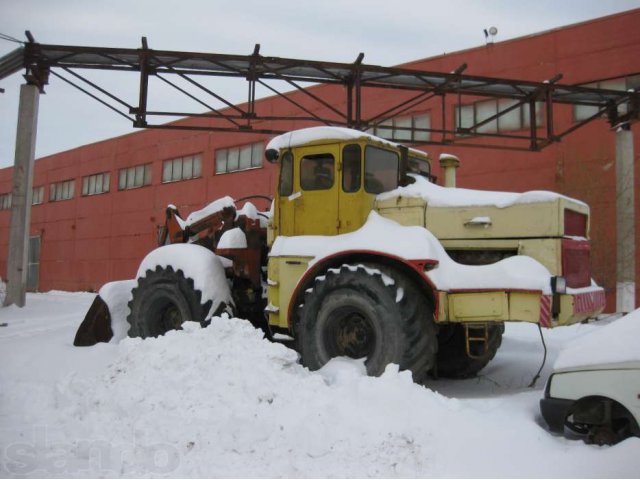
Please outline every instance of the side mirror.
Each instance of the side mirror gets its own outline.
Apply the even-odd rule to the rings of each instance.
[[[265,157],[268,162],[272,163],[276,163],[278,159],[279,154],[278,150],[274,149],[267,149],[265,152]]]

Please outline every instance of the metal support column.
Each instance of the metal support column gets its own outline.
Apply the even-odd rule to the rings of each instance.
[[[635,291],[636,283],[635,279],[636,257],[634,190],[634,155],[633,134],[628,124],[617,129],[616,136],[616,244],[617,249],[616,274],[616,311],[628,313],[636,308]]]
[[[25,306],[26,291],[28,245],[32,197],[33,171],[37,126],[38,105],[40,92],[38,86],[29,84],[21,85],[16,141],[12,193],[12,208],[10,229],[7,271],[8,281],[5,305],[15,304],[20,307]]]

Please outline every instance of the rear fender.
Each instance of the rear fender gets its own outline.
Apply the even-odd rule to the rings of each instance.
[[[298,283],[291,297],[289,304],[287,317],[290,331],[292,330],[296,313],[296,306],[302,303],[305,291],[312,286],[314,279],[331,268],[337,268],[344,264],[377,264],[397,269],[411,279],[426,296],[433,307],[434,315],[439,311],[437,288],[425,272],[433,268],[439,263],[435,260],[429,259],[409,260],[389,254],[375,251],[364,251],[352,250],[343,252],[316,260],[304,274]]]

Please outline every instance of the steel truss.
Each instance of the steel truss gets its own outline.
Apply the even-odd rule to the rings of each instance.
[[[0,79],[26,68],[26,82],[38,86],[43,92],[51,74],[80,90],[132,122],[134,127],[144,128],[201,130],[277,134],[289,130],[292,121],[313,124],[345,126],[365,130],[384,125],[386,121],[419,107],[426,110],[435,104],[441,115],[439,128],[393,127],[403,137],[429,132],[431,140],[418,143],[537,151],[555,142],[591,121],[605,116],[612,127],[629,124],[640,119],[640,93],[636,91],[616,91],[558,84],[561,74],[545,82],[537,82],[465,75],[466,63],[450,73],[368,65],[362,63],[365,54],[360,54],[352,64],[261,56],[258,44],[251,55],[239,55],[153,50],[143,36],[141,48],[131,49],[38,44],[27,31],[28,43],[0,59]],[[139,73],[138,103],[134,106],[80,74],[78,70],[106,70]],[[204,107],[204,112],[149,110],[149,81],[154,77]],[[510,104],[492,116],[464,127],[447,106],[452,95],[458,106],[489,98],[512,100]],[[246,104],[236,105],[203,83],[202,77],[223,77],[244,79],[248,87]],[[519,133],[487,133],[483,127],[526,104],[529,112],[528,128]],[[560,105],[581,105],[594,107],[594,115],[561,131],[555,131],[555,112]],[[258,86],[281,98],[292,108],[290,113],[275,114],[262,111],[256,92]],[[382,111],[376,111],[375,93],[381,89],[396,93],[396,103]],[[339,105],[327,99],[325,91],[309,87],[314,85],[333,85],[342,88],[343,100]],[[189,122],[153,123],[151,118],[191,117]],[[544,105],[544,122],[537,122],[536,103]],[[274,83],[287,86],[287,93],[275,87]],[[191,87],[195,94],[178,84],[176,80]],[[504,143],[491,143],[491,139],[498,139]],[[212,102],[220,103],[223,107],[213,107]]]

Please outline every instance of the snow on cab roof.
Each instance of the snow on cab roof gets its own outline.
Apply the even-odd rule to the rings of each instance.
[[[284,148],[291,148],[315,142],[328,141],[341,141],[358,140],[364,138],[385,144],[397,148],[399,144],[375,136],[362,131],[342,127],[320,126],[318,127],[312,127],[291,131],[273,138],[268,144],[266,150],[271,149],[280,150]],[[411,152],[425,155],[425,152],[414,149],[410,149]]]

